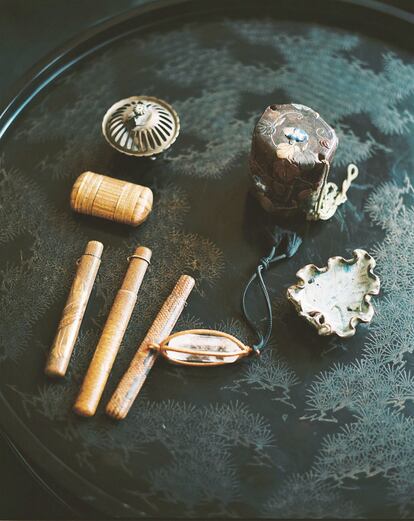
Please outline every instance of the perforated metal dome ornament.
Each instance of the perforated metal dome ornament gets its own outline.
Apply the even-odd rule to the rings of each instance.
[[[174,109],[166,102],[155,97],[143,96],[133,96],[117,102],[108,110],[103,119],[102,126],[103,135],[110,145],[118,151],[131,156],[146,157],[157,155],[169,148],[175,141],[179,133],[180,127],[179,117]]]

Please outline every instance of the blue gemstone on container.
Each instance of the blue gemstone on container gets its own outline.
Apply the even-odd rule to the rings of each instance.
[[[292,141],[300,142],[304,142],[308,140],[308,136],[307,132],[302,129],[294,127],[289,127],[291,128],[285,128],[284,131],[285,137]]]

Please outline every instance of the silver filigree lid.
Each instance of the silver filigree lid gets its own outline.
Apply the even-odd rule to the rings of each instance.
[[[157,155],[171,146],[177,138],[180,128],[179,118],[176,112],[168,103],[155,97],[143,96],[133,96],[117,102],[108,110],[103,119],[102,130],[105,138],[112,147],[125,154],[139,157]]]

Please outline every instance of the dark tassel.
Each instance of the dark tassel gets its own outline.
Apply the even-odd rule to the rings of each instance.
[[[286,232],[287,235],[285,236],[286,240],[286,244],[284,253],[285,253],[287,258],[290,258],[294,256],[301,245],[302,243],[302,239],[300,236],[293,232]]]
[[[267,256],[261,259],[255,271],[247,283],[242,296],[242,310],[247,321],[257,336],[257,343],[251,347],[259,354],[267,344],[271,336],[272,330],[272,311],[270,299],[267,288],[262,275],[262,271],[268,270],[271,265],[282,260],[291,258],[297,251],[302,243],[302,238],[294,232],[285,230],[276,225],[272,230],[266,229],[267,233],[271,241],[271,250]],[[251,285],[257,278],[263,294],[268,313],[268,323],[266,333],[262,334],[255,324],[247,311],[246,302],[247,293]]]
[[[275,261],[293,257],[302,243],[302,239],[299,235],[292,231],[282,229],[282,228],[275,224],[272,229],[266,228],[267,234],[270,239],[272,249],[267,257],[261,259],[264,268],[266,269]]]
[[[285,234],[290,232],[288,232],[277,225],[274,225],[272,229],[268,228],[267,226],[266,229],[267,235],[270,240],[270,245],[276,247],[276,248],[279,246],[283,239]]]

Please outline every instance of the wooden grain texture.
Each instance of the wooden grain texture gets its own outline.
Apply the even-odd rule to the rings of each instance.
[[[136,353],[129,367],[122,378],[106,407],[106,413],[111,417],[118,420],[122,419],[126,417],[158,355],[158,353],[149,346],[154,343],[158,343],[169,336],[183,310],[184,306],[189,295],[194,286],[195,282],[193,278],[187,275],[181,275],[172,292],[164,303],[156,318]]]
[[[78,177],[73,186],[70,198],[71,208],[77,212],[135,226],[137,226],[146,220],[152,209],[153,198],[153,194],[150,188],[116,179],[92,172],[88,171],[83,173]]]
[[[91,416],[95,413],[119,350],[132,313],[136,303],[137,296],[152,255],[151,250],[145,247],[138,247],[131,258],[128,268],[121,287],[116,296],[104,327],[93,357],[89,366],[73,409],[76,413],[82,416]]]
[[[90,241],[87,245],[84,253],[79,260],[78,266],[60,322],[57,331],[46,365],[45,372],[48,376],[59,377],[63,377],[66,373],[67,369],[78,335],[80,327],[100,264],[103,247],[102,243],[95,241]]]

